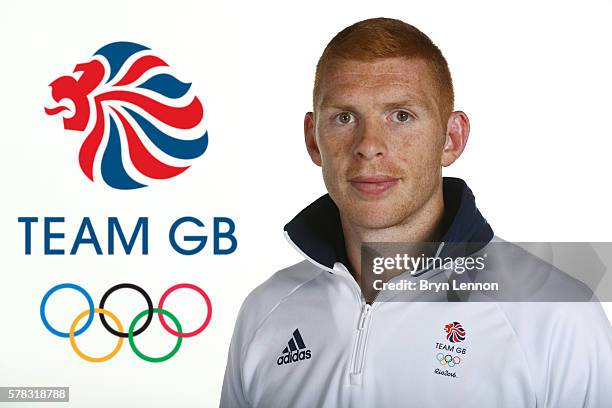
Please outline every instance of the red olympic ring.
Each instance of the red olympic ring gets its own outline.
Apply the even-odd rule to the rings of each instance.
[[[180,284],[177,284],[167,289],[161,297],[159,303],[158,308],[163,310],[163,305],[169,294],[178,289],[184,288],[193,290],[199,293],[204,299],[206,303],[208,312],[205,320],[201,326],[192,332],[180,333],[171,328],[164,320],[164,316],[160,313],[158,314],[160,322],[164,329],[175,336],[183,338],[192,337],[202,332],[208,325],[211,319],[212,313],[212,304],[207,294],[200,288],[192,284],[184,283]]]

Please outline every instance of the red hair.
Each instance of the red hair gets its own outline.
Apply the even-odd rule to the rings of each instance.
[[[415,27],[400,20],[387,18],[373,18],[358,22],[344,29],[335,36],[326,47],[317,64],[313,94],[313,106],[316,106],[316,101],[320,91],[321,77],[328,63],[333,60],[343,59],[363,61],[373,61],[379,59],[401,57],[410,59],[415,58],[424,60],[431,68],[439,96],[438,100],[442,114],[446,120],[454,108],[454,94],[451,76],[446,60],[437,46],[423,33]]]

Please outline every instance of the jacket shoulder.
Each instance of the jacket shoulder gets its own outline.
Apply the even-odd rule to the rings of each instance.
[[[237,326],[244,335],[250,337],[274,310],[286,299],[301,288],[305,284],[318,277],[320,274],[326,272],[305,260],[298,263],[278,271],[257,287],[251,291],[242,304],[238,317]]]

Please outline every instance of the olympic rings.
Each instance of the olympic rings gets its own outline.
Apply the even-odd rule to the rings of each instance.
[[[461,362],[461,358],[458,356],[445,355],[442,353],[437,353],[436,358],[442,366],[443,365],[448,365],[449,367],[453,367]]]
[[[157,308],[153,308],[153,304],[150,297],[143,289],[136,285],[128,283],[122,283],[114,286],[105,292],[101,299],[99,308],[95,308],[91,297],[85,289],[75,284],[69,283],[63,283],[53,287],[46,292],[42,299],[40,307],[40,316],[45,327],[54,335],[65,338],[70,338],[71,346],[76,354],[83,359],[90,362],[101,362],[109,360],[117,354],[122,347],[123,339],[127,337],[132,351],[141,359],[150,362],[163,362],[173,357],[180,349],[183,337],[192,337],[202,332],[209,324],[212,314],[212,305],[210,299],[204,290],[195,285],[186,283],[174,285],[164,292]],[[174,290],[186,288],[196,291],[204,298],[207,310],[203,324],[194,331],[184,333],[179,320],[171,313],[163,308],[164,301]],[[72,323],[69,332],[62,332],[51,326],[46,317],[46,305],[51,295],[61,289],[72,289],[77,291],[85,297],[89,307],[78,315]],[[159,357],[147,356],[138,349],[133,338],[146,330],[150,324],[154,313],[159,314],[160,321],[165,330],[178,338],[174,347],[168,354]],[[119,338],[114,349],[107,355],[100,357],[94,357],[87,355],[80,350],[76,344],[75,337],[86,331],[93,321],[95,312],[99,314],[105,330]],[[105,303],[110,295],[120,289],[132,289],[143,295],[147,304],[147,308],[134,317],[127,332],[123,332],[123,327],[117,316],[104,308]],[[169,327],[162,316],[167,316],[174,324],[176,330]],[[88,314],[88,318],[83,327],[76,331],[79,323]],[[139,329],[135,330],[137,323],[146,315],[146,320]],[[117,329],[111,328],[104,316],[110,317]]]

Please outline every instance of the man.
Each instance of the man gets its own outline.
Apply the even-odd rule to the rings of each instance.
[[[493,239],[493,230],[477,209],[470,189],[461,179],[443,178],[441,168],[450,165],[464,152],[470,128],[466,113],[453,110],[453,88],[447,64],[439,49],[419,30],[399,20],[380,18],[358,22],[334,36],[317,65],[312,112],[306,114],[304,124],[306,148],[314,164],[321,166],[328,193],[307,207],[284,227],[288,240],[307,259],[277,273],[251,293],[241,308],[231,343],[221,400],[221,407],[451,407],[612,407],[612,334],[603,310],[597,302],[566,303],[486,302],[384,302],[364,289],[361,249],[363,242],[436,242],[436,256],[463,257],[481,249]],[[420,279],[434,282],[446,274],[435,268],[419,272]],[[554,275],[555,287],[575,287],[574,283]],[[462,243],[463,252],[457,253],[449,243]]]

